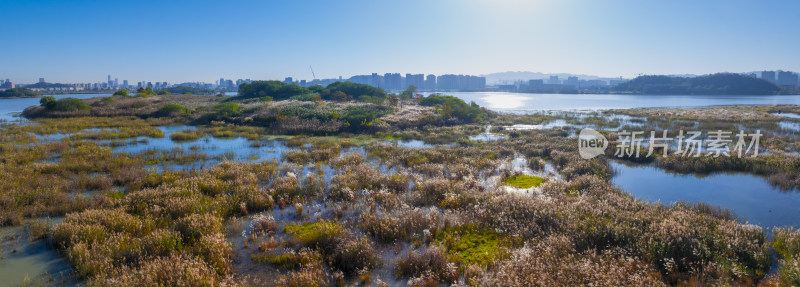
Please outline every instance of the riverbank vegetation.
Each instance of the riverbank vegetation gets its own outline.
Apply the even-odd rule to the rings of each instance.
[[[324,87],[317,85],[306,88],[300,86],[296,84],[289,84],[278,81],[256,81],[251,83],[245,83],[241,85],[237,96],[228,99],[228,101],[239,101],[251,99],[272,100],[277,101],[291,99],[302,99],[312,100],[316,98],[327,101],[340,102],[352,101],[365,102],[379,104],[383,102],[387,96],[386,92],[382,89],[367,85],[348,82],[336,82]]]
[[[661,76],[653,75],[641,76],[613,87],[612,90],[618,92],[625,92],[646,95],[771,95],[780,92],[781,88],[776,85],[765,80],[754,77],[731,73],[720,73],[693,77],[681,77]]]
[[[41,95],[29,89],[23,88],[13,88],[11,89],[0,90],[0,98],[23,98],[38,97]]]
[[[345,83],[325,88],[347,97],[323,98],[324,89],[307,89],[321,97],[316,100],[279,99],[289,95],[276,83],[257,84],[247,98],[174,95],[124,96],[81,101],[89,110],[58,111],[42,106],[25,109],[31,124],[3,124],[0,151],[0,224],[15,227],[29,220],[49,216],[64,219],[53,227],[35,231],[68,259],[76,276],[89,286],[174,285],[286,286],[373,285],[443,286],[455,284],[477,286],[539,286],[582,285],[623,286],[795,284],[797,279],[796,230],[775,228],[773,241],[762,227],[742,223],[728,212],[697,203],[666,205],[641,201],[612,185],[608,158],[580,159],[575,142],[575,127],[511,128],[514,124],[539,125],[562,119],[565,124],[631,127],[642,119],[610,120],[600,114],[581,117],[555,114],[516,115],[492,113],[452,97],[439,95],[419,100],[394,98]],[[126,152],[117,146],[145,140],[196,142],[206,137],[244,139],[251,145],[272,147],[281,154],[275,157],[246,161],[216,160],[196,148]],[[775,155],[738,164],[749,173],[775,165],[790,173],[796,159]],[[781,257],[779,272],[769,274],[772,249]],[[477,140],[470,137],[488,132],[501,133],[495,140]],[[161,126],[194,125],[166,134]],[[179,164],[213,162],[200,170]],[[647,112],[630,111],[632,117],[650,118]],[[614,141],[614,130],[602,131]],[[704,158],[710,165],[723,164]]]

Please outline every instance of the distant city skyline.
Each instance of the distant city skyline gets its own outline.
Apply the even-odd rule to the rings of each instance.
[[[0,26],[6,27],[4,45],[0,46],[0,79],[11,78],[16,83],[36,83],[41,78],[57,83],[100,82],[109,74],[122,81],[212,82],[216,79],[313,79],[310,65],[318,79],[377,73],[481,75],[507,71],[536,71],[548,74],[568,73],[594,75],[607,78],[634,77],[639,74],[700,74],[773,70],[800,71],[800,37],[794,37],[800,26],[800,1],[638,1],[630,0],[596,1],[449,0],[437,1],[298,1],[274,3],[263,1],[74,1],[0,1]]]
[[[547,74],[516,71],[477,76],[473,75],[453,74],[438,75],[430,74],[414,74],[386,73],[382,75],[375,73],[367,75],[357,75],[347,78],[341,77],[335,78],[315,79],[310,81],[285,77],[283,82],[287,84],[297,84],[303,87],[310,87],[316,85],[327,86],[336,82],[347,81],[369,85],[391,91],[405,90],[413,86],[420,91],[479,91],[483,90],[552,92],[562,89],[575,89],[585,91],[593,91],[608,90],[631,79],[619,78],[604,78],[588,75],[562,74]],[[17,84],[8,79],[4,81],[0,80],[0,90],[10,88],[21,87],[39,91],[106,91],[122,89],[135,89],[151,88],[158,90],[176,87],[185,87],[229,92],[234,91],[243,83],[251,83],[254,79],[229,79],[221,78],[213,83],[198,81],[178,83],[141,81],[129,86],[129,80],[123,80],[121,86],[118,78],[112,79],[109,73],[106,82],[62,83],[47,83],[43,77],[35,84]],[[790,71],[772,70],[766,71],[739,73],[742,75],[762,79],[781,87],[791,89],[800,86],[800,74]],[[667,75],[680,77],[697,75]]]

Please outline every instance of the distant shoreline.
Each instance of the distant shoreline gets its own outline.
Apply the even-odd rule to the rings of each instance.
[[[42,95],[58,95],[79,94],[112,94],[116,91],[64,91],[60,92],[52,92],[42,93]]]
[[[549,94],[562,95],[621,95],[644,96],[785,96],[789,96],[800,95],[800,93],[788,93],[766,94],[656,94],[636,93],[626,92],[604,91],[595,91],[565,92],[556,92],[558,91],[545,92],[535,91],[537,92],[524,91],[498,90],[491,89],[487,90],[478,91],[474,90],[467,91],[429,92],[423,92],[433,94],[438,93],[442,94],[455,93],[508,93],[531,94],[541,94],[545,95]]]
[[[40,98],[43,96],[41,95],[37,96],[27,97],[0,97],[0,99],[18,99],[35,98]]]

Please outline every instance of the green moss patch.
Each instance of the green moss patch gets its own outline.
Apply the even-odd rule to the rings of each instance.
[[[461,226],[448,227],[441,230],[435,235],[435,240],[447,249],[448,256],[451,261],[463,263],[467,265],[472,264],[487,266],[498,260],[508,256],[508,240],[490,229],[479,229],[473,225],[465,225]]]
[[[294,224],[289,224],[284,227],[284,232],[293,235],[305,244],[312,245],[327,239],[339,236],[345,232],[344,228],[334,222],[324,221],[320,221],[322,222],[308,223],[300,225]]]
[[[294,270],[306,266],[312,265],[313,263],[321,261],[320,255],[314,251],[308,251],[310,252],[291,253],[276,255],[270,255],[266,253],[256,254],[251,255],[251,259],[256,262],[262,263],[266,263]]]
[[[504,185],[525,189],[533,187],[538,187],[546,180],[541,177],[521,174],[507,178]]]

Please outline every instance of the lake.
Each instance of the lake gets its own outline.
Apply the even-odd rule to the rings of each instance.
[[[608,94],[540,94],[497,92],[455,92],[446,94],[456,96],[468,102],[473,101],[479,105],[495,111],[518,112],[550,110],[593,110],[659,107],[701,107],[725,105],[765,105],[788,104],[800,104],[800,95],[762,95],[734,96],[712,95],[630,95]]]
[[[717,173],[702,177],[691,175],[672,174],[651,165],[624,164],[619,162],[610,161],[611,167],[617,171],[611,182],[637,198],[651,202],[660,202],[666,204],[670,204],[681,200],[691,202],[703,202],[729,209],[745,221],[762,226],[768,229],[773,226],[787,226],[800,227],[800,194],[797,190],[787,191],[782,191],[773,187],[764,179],[757,176],[741,173]]]

